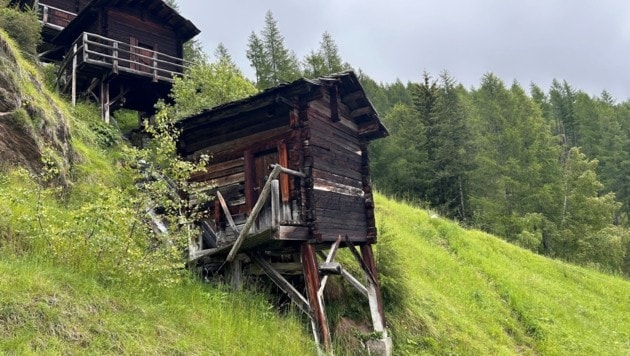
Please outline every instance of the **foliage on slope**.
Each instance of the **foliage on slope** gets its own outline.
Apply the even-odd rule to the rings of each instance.
[[[142,223],[146,208],[145,201],[134,185],[134,173],[123,158],[136,157],[121,145],[118,132],[100,121],[97,108],[84,104],[71,108],[45,85],[39,67],[25,60],[5,33],[0,31],[2,94],[3,113],[0,121],[0,353],[17,354],[41,353],[152,354],[175,353],[198,354],[313,354],[314,349],[310,336],[299,322],[288,316],[280,317],[264,298],[250,294],[232,294],[190,280],[182,268],[181,249],[150,232]]]
[[[630,353],[630,281],[543,257],[481,232],[465,230],[455,223],[438,217],[429,212],[377,196],[376,205],[382,232],[378,246],[378,254],[387,311],[397,354],[528,354],[617,355]]]

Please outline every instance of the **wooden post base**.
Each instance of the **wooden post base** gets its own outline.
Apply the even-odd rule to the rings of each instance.
[[[318,292],[321,286],[321,282],[315,247],[307,243],[303,243],[301,249],[301,257],[304,270],[304,274],[309,304],[312,312],[312,317],[313,331],[317,341],[323,348],[326,353],[330,353],[332,349],[331,337],[324,304],[323,297]]]

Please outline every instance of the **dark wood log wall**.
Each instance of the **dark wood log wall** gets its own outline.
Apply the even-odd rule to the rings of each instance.
[[[162,53],[175,57],[180,57],[182,42],[178,40],[174,30],[161,25],[162,21],[149,14],[143,14],[142,10],[125,7],[109,9],[107,15],[107,31],[104,35],[110,38],[126,43],[130,43],[130,33],[137,39],[138,43],[145,44]]]
[[[287,168],[300,169],[290,162],[292,156],[289,152],[294,152],[294,137],[289,126],[289,114],[286,110],[278,117],[269,118],[259,117],[261,122],[254,125],[242,127],[242,120],[228,120],[205,134],[214,137],[216,144],[206,147],[199,147],[201,151],[191,154],[188,158],[198,157],[201,152],[210,153],[212,157],[206,171],[194,174],[191,179],[192,182],[201,183],[206,187],[206,194],[213,196],[218,189],[225,198],[238,225],[244,222],[254,205],[269,173],[269,164],[284,163]],[[286,204],[286,211],[290,211],[291,207],[300,205],[297,201],[299,197],[299,184],[292,178],[282,174],[281,179],[281,201]],[[232,233],[226,228],[225,219],[219,205],[215,204],[208,204],[208,210],[209,222],[219,230],[225,231],[228,235]],[[225,136],[219,133],[226,131],[241,132],[244,136],[225,141]],[[257,127],[263,131],[256,131]],[[287,215],[286,220],[291,220]]]
[[[363,165],[364,156],[363,147],[357,131],[356,125],[348,119],[348,110],[339,99],[333,86],[332,90],[322,89],[322,98],[310,103],[309,111],[310,149],[312,154],[313,166],[312,173],[315,222],[314,231],[316,237],[325,240],[334,240],[340,235],[346,235],[354,241],[365,241],[369,231],[373,228],[373,223],[366,217],[370,214],[366,208],[364,181],[369,181],[369,177],[364,177],[365,172]]]

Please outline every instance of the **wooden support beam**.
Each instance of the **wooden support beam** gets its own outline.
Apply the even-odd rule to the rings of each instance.
[[[289,167],[289,163],[287,146],[283,139],[282,141],[278,142],[277,148],[278,150],[278,164],[284,167]],[[281,198],[283,203],[288,203],[290,200],[290,184],[288,175],[281,175],[280,178]]]
[[[371,245],[361,245],[361,252],[366,266],[371,273],[367,277],[368,282],[367,287],[370,310],[372,318],[374,331],[381,333],[384,339],[387,337],[385,318],[380,287],[377,276],[377,272],[376,265]]]
[[[365,97],[365,93],[361,90],[357,90],[355,91],[345,95],[341,98],[342,102],[343,102],[349,105],[353,103],[358,100],[366,98]]]
[[[113,58],[112,69],[115,74],[117,74],[119,73],[118,54],[118,46],[119,44],[116,40],[113,44],[113,52],[112,54]]]
[[[319,343],[323,346],[324,351],[328,353],[332,351],[332,346],[330,333],[323,298],[319,292],[321,284],[315,248],[312,244],[304,243],[301,248],[301,257],[304,268],[304,275],[310,307],[313,313],[313,320],[314,334]]]
[[[267,275],[279,288],[285,292],[298,307],[301,310],[310,318],[313,319],[313,314],[305,297],[298,291],[279,273],[266,261],[258,254],[250,254],[250,258],[260,266]]]
[[[357,279],[350,273],[346,270],[342,268],[341,275],[341,276],[360,292],[364,297],[369,298],[368,291],[368,289]]]
[[[105,123],[110,124],[110,117],[111,113],[110,108],[109,91],[109,80],[107,79],[107,75],[106,73],[101,81],[101,88],[100,99],[102,118]]]
[[[337,240],[333,243],[329,252],[325,260],[325,263],[328,264],[332,263],[336,255],[338,249],[340,245],[342,237],[343,236],[339,235]],[[322,279],[320,288],[318,291],[319,294],[323,295],[323,292],[327,283],[328,277],[328,275],[327,275]]]
[[[228,222],[230,226],[237,235],[239,232],[238,228],[237,228],[230,211],[228,206],[225,200],[220,191],[216,190],[216,194],[219,202]]]
[[[345,240],[347,245],[351,252],[370,281],[374,284],[378,284],[378,280],[376,278],[373,271],[369,267],[357,250],[351,240],[350,240],[347,235]],[[376,269],[374,266],[374,272]]]
[[[231,288],[236,291],[242,290],[243,286],[243,279],[242,260],[239,258],[231,262],[230,261],[229,271]]]
[[[360,117],[368,115],[373,114],[373,109],[369,106],[363,106],[365,107],[361,107],[352,111],[350,116],[351,116],[352,119],[356,119]]]
[[[277,179],[273,179],[271,187],[271,209],[272,219],[271,226],[275,228],[280,224],[280,218],[281,214],[280,209],[280,183]]]
[[[73,49],[72,71],[71,73],[72,77],[71,79],[72,83],[72,89],[71,93],[72,99],[72,106],[76,106],[77,92],[77,59],[78,45],[79,44],[75,43]]]
[[[256,197],[256,193],[254,189],[256,184],[255,165],[255,160],[254,155],[252,150],[246,150],[244,153],[244,172],[245,176],[244,180],[245,186],[244,192],[245,196],[245,201],[247,212],[251,214],[253,208],[255,203]]]
[[[282,275],[287,275],[298,276],[303,275],[303,267],[301,263],[297,262],[290,262],[286,263],[269,263],[272,268]],[[247,274],[250,275],[259,275],[266,274],[259,265],[253,264],[248,267]]]
[[[341,118],[340,119],[339,110],[339,96],[338,85],[333,85],[329,88],[330,92],[330,101],[331,121],[334,122],[339,122]]]

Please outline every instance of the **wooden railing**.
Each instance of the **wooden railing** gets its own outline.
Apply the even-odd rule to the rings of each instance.
[[[84,32],[73,44],[70,51],[66,56],[60,67],[57,79],[59,80],[65,71],[69,69],[75,70],[77,66],[84,63],[109,68],[116,74],[123,72],[149,77],[155,82],[162,81],[173,82],[175,77],[182,74],[189,63],[181,58],[168,55],[154,50],[136,46],[92,33]]]
[[[217,193],[222,209],[230,226],[239,235],[231,247],[225,262],[232,262],[239,252],[239,250],[249,235],[257,220],[263,211],[267,212],[269,207],[271,211],[271,220],[270,224],[265,224],[265,229],[274,230],[285,223],[282,220],[280,192],[280,184],[278,178],[281,174],[285,174],[296,177],[302,178],[306,178],[305,174],[301,172],[285,168],[278,164],[270,165],[271,171],[252,210],[241,229],[238,228],[233,220],[228,206],[218,190]],[[214,253],[219,248],[212,248],[194,252],[190,256],[190,261],[195,260]],[[270,207],[267,204],[270,199]]]
[[[71,12],[41,3],[38,3],[38,11],[39,19],[44,26],[52,28],[60,31],[64,29],[78,14]]]
[[[303,173],[285,168],[278,164],[275,164],[269,176],[253,209],[233,246],[226,259],[227,262],[232,262],[236,256],[249,231],[266,203],[267,199],[271,196],[272,227],[277,227],[279,223],[280,207],[279,181],[277,180],[278,176],[282,173],[304,178],[307,176]]]

